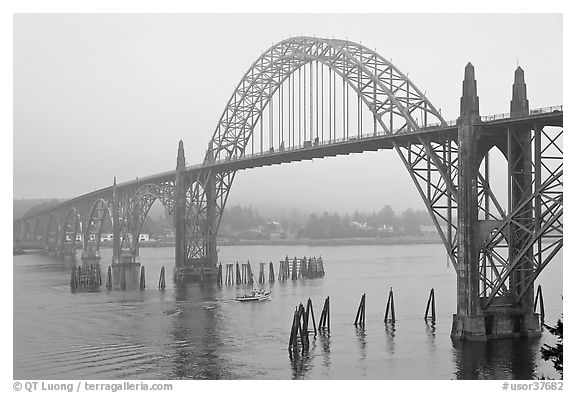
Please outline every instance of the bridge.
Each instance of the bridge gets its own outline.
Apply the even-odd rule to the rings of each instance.
[[[138,236],[150,207],[158,199],[173,214],[175,230],[175,280],[213,279],[217,270],[217,235],[220,222],[237,171],[245,169],[383,149],[394,150],[399,156],[428,210],[457,275],[457,309],[453,319],[452,338],[467,340],[540,334],[538,316],[534,312],[534,281],[563,247],[563,110],[561,106],[535,109],[529,109],[523,70],[519,67],[515,70],[509,114],[480,116],[473,65],[469,63],[465,68],[459,119],[448,122],[411,80],[390,62],[374,51],[351,41],[296,36],[271,47],[253,63],[237,86],[221,116],[207,148],[203,163],[187,167],[183,143],[179,143],[175,170],[140,178],[111,186],[27,214],[14,222],[14,239],[17,244],[39,244],[50,254],[75,255],[79,233],[83,261],[99,260],[100,236],[106,221],[113,227],[113,265],[137,264],[139,260]],[[506,200],[498,200],[490,185],[489,151],[498,149],[507,161],[507,167],[497,169],[507,173],[508,187]]]

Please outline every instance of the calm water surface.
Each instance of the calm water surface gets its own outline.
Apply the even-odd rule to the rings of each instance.
[[[33,254],[14,257],[14,379],[400,379],[527,379],[540,376],[558,377],[550,363],[541,360],[539,350],[542,344],[556,342],[546,331],[541,338],[500,340],[483,343],[452,343],[450,336],[452,315],[455,311],[455,272],[447,263],[443,245],[400,245],[396,246],[349,246],[327,247],[286,246],[230,246],[219,249],[221,263],[250,260],[257,277],[259,262],[273,261],[277,273],[279,259],[285,256],[322,255],[327,273],[323,279],[278,282],[271,284],[272,300],[254,303],[237,303],[232,300],[242,289],[232,286],[191,284],[178,288],[171,281],[174,252],[172,248],[141,248],[141,262],[146,267],[147,289],[138,290],[138,271],[128,275],[128,289],[107,291],[70,293],[69,282],[71,267],[80,262]],[[293,361],[288,357],[287,344],[295,306],[311,297],[318,321],[325,296],[331,299],[331,336],[311,338],[310,354]],[[559,255],[539,277],[545,298],[547,323],[552,324],[562,314],[562,259]],[[397,321],[394,327],[383,324],[383,315],[390,286],[394,288]],[[425,323],[423,316],[429,292],[433,286],[436,297],[437,320],[435,325]],[[352,324],[362,293],[366,293],[366,328],[357,330]],[[167,266],[167,287],[163,292],[157,289],[161,265]],[[104,249],[102,261],[103,279],[111,257],[111,250]]]

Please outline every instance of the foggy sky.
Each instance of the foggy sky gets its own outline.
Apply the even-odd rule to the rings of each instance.
[[[389,59],[419,87],[447,120],[457,119],[465,64],[470,60],[475,66],[481,115],[508,112],[514,73],[517,63],[524,69],[531,108],[562,104],[562,18],[560,14],[492,15],[448,15],[390,14],[356,15],[178,14],[100,15],[96,14],[40,15],[17,14],[14,19],[14,198],[69,198],[111,185],[114,175],[121,182],[175,168],[178,140],[184,140],[187,165],[200,163],[218,120],[230,96],[245,72],[262,52],[285,37],[302,35],[342,38],[362,43]],[[387,204],[399,211],[408,207],[424,208],[408,174],[394,151],[381,151],[249,170],[238,173],[228,203],[258,206],[264,211],[271,206],[309,210],[373,211]]]

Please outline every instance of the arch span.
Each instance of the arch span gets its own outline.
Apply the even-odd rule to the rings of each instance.
[[[83,236],[83,259],[99,259],[99,249],[101,238],[102,230],[105,220],[111,218],[111,208],[106,200],[102,198],[98,198],[92,205]]]
[[[125,211],[120,230],[120,253],[129,253],[133,256],[138,256],[138,240],[142,227],[150,209],[156,200],[160,200],[163,206],[167,208],[170,214],[173,214],[174,188],[173,183],[169,182],[160,185],[151,183],[144,185],[138,189],[131,199],[129,204],[130,208]]]
[[[33,228],[33,241],[36,242],[44,242],[44,238],[45,234],[43,230],[42,229],[43,225],[43,221],[41,217],[37,217],[34,221]]]
[[[248,144],[253,137],[256,124],[263,119],[263,113],[280,87],[292,74],[313,62],[320,63],[339,76],[358,96],[358,103],[368,108],[372,115],[375,134],[378,126],[380,132],[391,135],[417,131],[420,127],[415,115],[420,112],[424,125],[435,122],[445,125],[446,123],[439,112],[411,80],[390,62],[371,49],[352,41],[306,37],[297,37],[285,40],[271,47],[255,61],[242,78],[228,102],[217,125],[204,160],[204,164],[245,155]],[[401,157],[429,210],[454,263],[454,253],[455,231],[450,221],[447,235],[442,233],[440,223],[443,213],[441,209],[454,209],[456,205],[453,189],[456,149],[450,140],[440,145],[421,140],[421,146],[395,147]],[[236,171],[225,173],[214,173],[209,169],[203,176],[199,176],[191,191],[192,213],[190,230],[186,231],[187,259],[203,259],[214,260],[214,255],[205,255],[216,248],[209,242],[214,242],[220,221]],[[419,165],[428,165],[423,169],[438,178],[435,189],[431,190],[424,183],[430,183],[430,178],[419,178],[415,168]],[[447,165],[442,157],[448,150],[454,154]],[[442,199],[449,199],[451,203],[446,204]]]
[[[58,217],[55,211],[49,215],[45,230],[44,241],[45,248],[51,251],[56,251],[58,244],[59,226]]]
[[[75,251],[76,245],[76,237],[78,233],[82,234],[82,222],[79,211],[76,207],[72,207],[66,212],[63,223],[62,227],[60,243],[65,253],[71,253]],[[81,241],[84,241],[83,237]]]

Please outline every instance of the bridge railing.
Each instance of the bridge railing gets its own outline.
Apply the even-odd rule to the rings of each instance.
[[[284,148],[272,148],[268,150],[235,157],[228,157],[214,161],[214,165],[224,164],[224,163],[260,157],[268,155],[277,154],[298,150],[302,150],[342,143],[375,138],[388,135],[385,131],[380,131],[376,133],[370,132],[359,134],[350,135],[346,137],[342,137],[328,140],[320,140],[316,143],[313,141],[306,141],[302,144],[289,146]],[[550,113],[563,110],[563,106],[559,105],[533,109],[532,108],[526,117],[539,114]],[[444,123],[434,123],[430,124],[425,127],[421,127],[420,130],[428,130],[443,127],[453,127],[457,125],[457,120],[452,120]],[[484,122],[511,118],[511,113],[503,113],[499,114],[483,116],[480,118]],[[186,167],[190,170],[206,166],[202,163]],[[400,130],[393,130],[396,132]]]
[[[445,122],[445,124],[440,123],[440,122],[429,124],[425,127],[420,128],[423,129],[428,129],[442,127],[453,127],[457,125],[457,120],[453,120]]]
[[[336,138],[328,140],[320,140],[316,143],[313,141],[306,141],[303,143],[282,148],[272,148],[269,150],[242,155],[243,156],[228,157],[214,161],[214,165],[224,164],[230,162],[255,158],[275,154],[279,154],[292,151],[311,149],[323,146],[328,146],[341,143],[370,139],[379,137],[389,135],[386,131],[380,131],[378,133],[370,132],[359,134],[355,134],[344,137]],[[427,130],[442,127],[452,127],[456,125],[456,119],[445,123],[434,123],[424,127],[422,127],[418,130]],[[189,169],[194,169],[206,166],[202,163],[189,166],[186,167]],[[400,131],[399,129],[393,131]]]
[[[531,109],[530,109],[528,114],[520,117],[528,117],[532,115],[535,115],[555,112],[556,111],[563,111],[563,105],[556,105],[558,106],[553,106]],[[500,114],[490,115],[481,117],[481,121],[485,122],[512,118],[511,113],[502,113]]]

